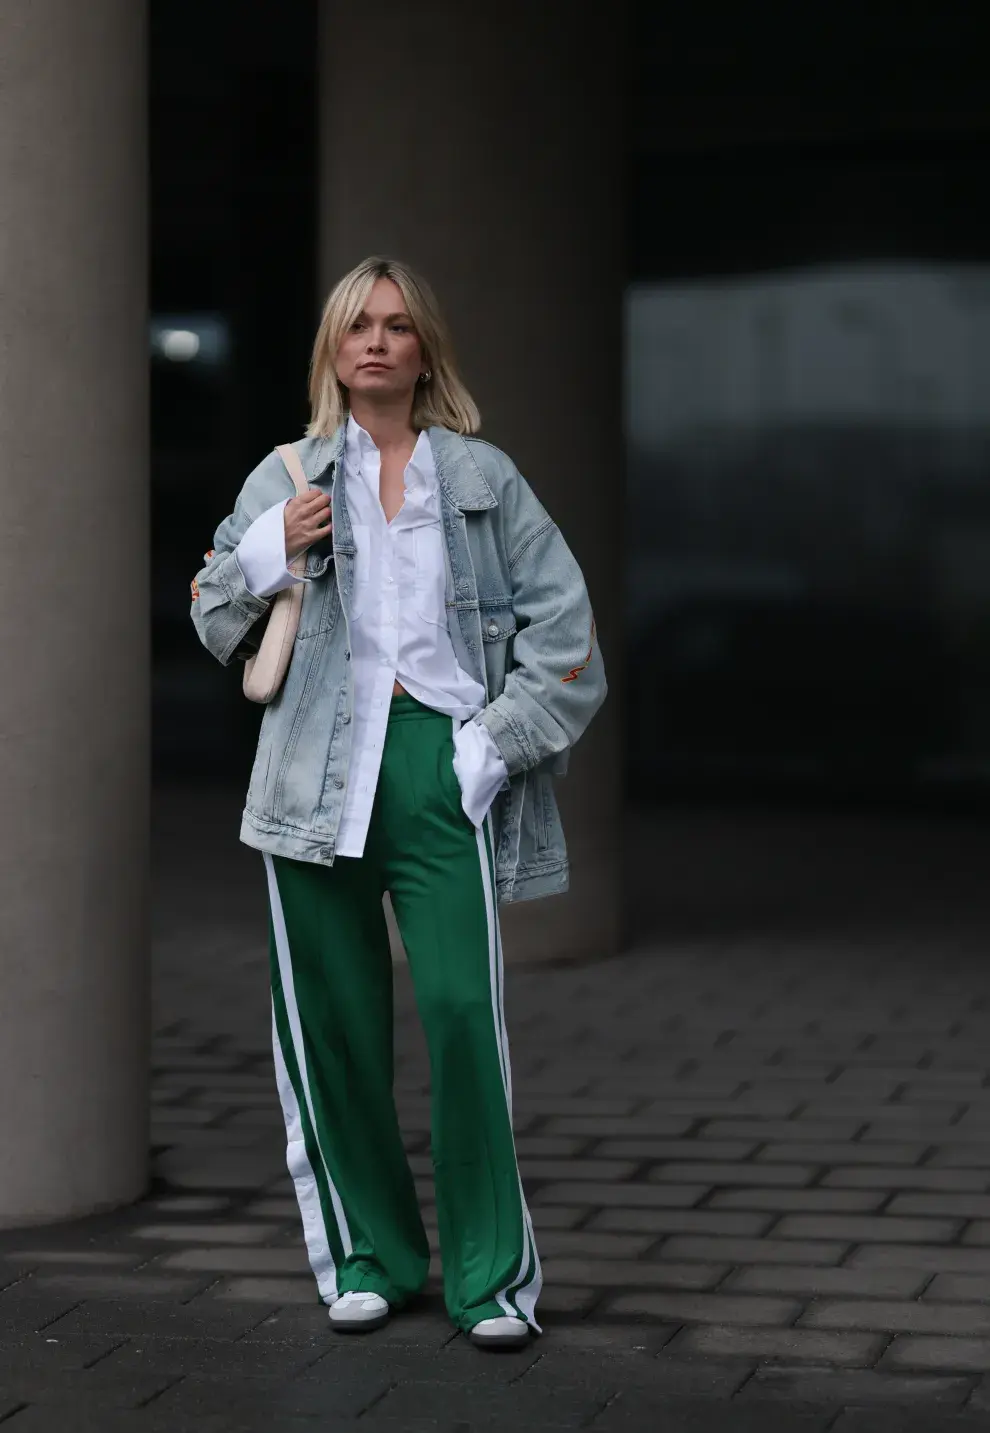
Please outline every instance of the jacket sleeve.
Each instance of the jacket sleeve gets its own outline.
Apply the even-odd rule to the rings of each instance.
[[[235,554],[239,542],[258,517],[275,503],[294,493],[294,487],[277,454],[271,453],[248,477],[238,497],[232,514],[221,523],[214,536],[212,549],[192,583],[191,617],[201,642],[224,666],[228,665],[236,658],[245,660],[256,651],[260,642],[260,631],[251,631],[269,609],[273,599],[257,597],[249,590]]]
[[[607,683],[590,600],[580,568],[559,530],[520,475],[514,469],[502,504],[502,521],[512,583],[512,604],[516,624],[511,667],[506,676],[503,690],[476,719],[487,728],[503,758],[510,776],[561,755],[577,742],[606,697]]]

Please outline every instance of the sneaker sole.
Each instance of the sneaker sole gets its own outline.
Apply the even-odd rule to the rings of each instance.
[[[387,1312],[362,1320],[350,1320],[346,1321],[330,1319],[331,1328],[337,1332],[348,1334],[370,1332],[382,1327],[389,1320],[389,1313]]]
[[[524,1335],[520,1336],[499,1335],[489,1336],[482,1335],[477,1336],[473,1331],[469,1333],[469,1338],[476,1347],[488,1349],[503,1348],[519,1348],[527,1344],[529,1340],[529,1330],[527,1326]]]

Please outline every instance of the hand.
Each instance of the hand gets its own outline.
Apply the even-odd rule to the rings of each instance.
[[[284,521],[286,561],[290,562],[315,543],[332,533],[331,509],[329,496],[313,487],[308,493],[294,497],[285,506],[283,511]]]

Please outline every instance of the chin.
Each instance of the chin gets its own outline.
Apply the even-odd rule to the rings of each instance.
[[[357,376],[355,381],[349,387],[351,392],[364,393],[399,398],[407,392],[407,387],[395,383],[394,375],[388,374],[363,374]]]
[[[387,372],[374,372],[362,371],[355,374],[352,381],[348,386],[352,388],[361,388],[366,387],[379,388],[385,386],[394,386],[395,382],[394,374]]]

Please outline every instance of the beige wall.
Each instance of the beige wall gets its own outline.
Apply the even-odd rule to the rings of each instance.
[[[4,0],[0,25],[0,724],[0,1226],[60,1219],[131,1199],[144,1187],[146,1164],[146,904],[149,672],[144,5],[127,0]]]

